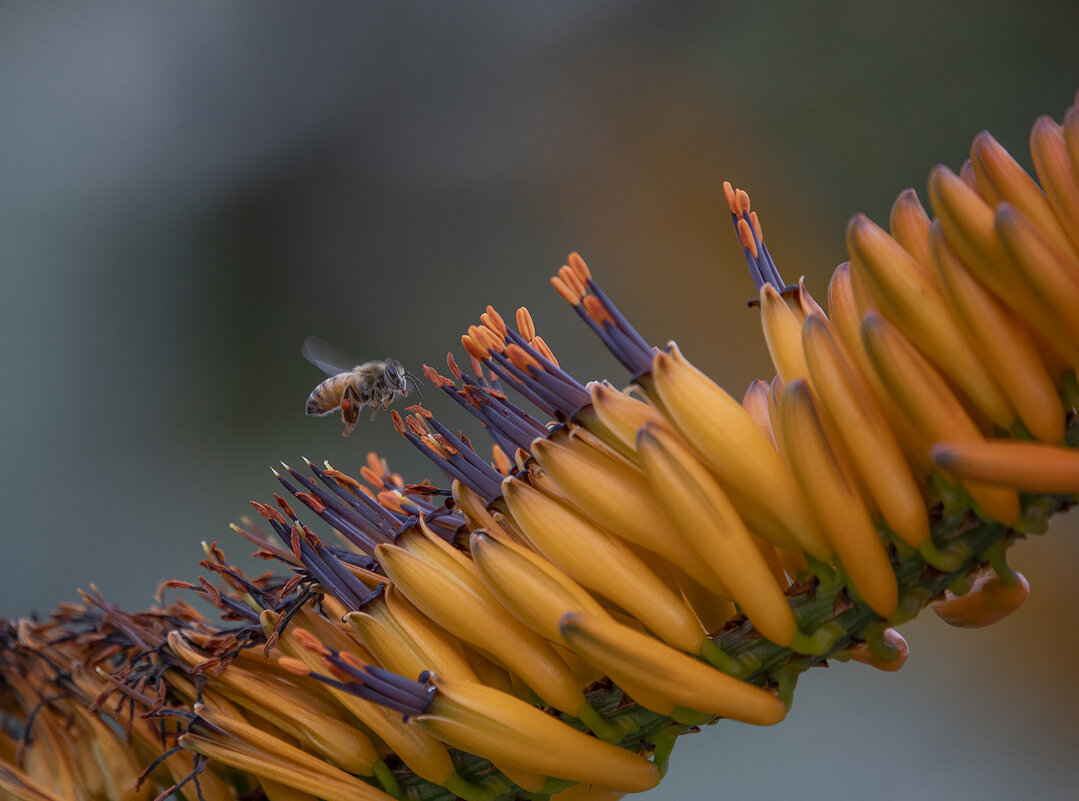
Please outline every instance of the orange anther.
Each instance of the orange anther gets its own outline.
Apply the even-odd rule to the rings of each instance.
[[[526,307],[519,307],[516,313],[516,322],[519,333],[525,339],[530,341],[536,336],[535,329],[532,318]]]
[[[552,276],[550,282],[558,294],[569,303],[574,306],[579,305],[581,298],[581,294],[577,293],[559,276]]]
[[[533,369],[538,372],[543,370],[540,363],[533,357],[521,348],[514,344],[510,344],[506,350],[506,355],[515,366],[522,370],[527,371]]]
[[[452,353],[447,353],[446,361],[447,365],[451,372],[458,380],[462,380],[462,373]]]
[[[751,228],[748,222],[744,219],[739,219],[737,223],[737,232],[742,246],[751,252],[753,258],[758,258],[758,252],[756,242],[753,237]]]
[[[489,352],[485,349],[469,335],[467,334],[461,336],[461,341],[462,345],[474,361],[481,361],[489,358]]]
[[[391,418],[394,426],[398,433],[402,435],[406,434],[406,429],[400,415],[396,410],[391,410]]]
[[[365,465],[361,467],[361,475],[370,485],[381,489],[384,485],[382,478],[379,474]]]
[[[300,645],[307,649],[323,655],[328,655],[330,652],[321,642],[317,637],[305,629],[294,626],[291,630],[293,636]]]
[[[301,661],[291,657],[284,656],[277,659],[277,664],[283,669],[294,674],[305,675],[309,675],[311,671],[309,667]]]
[[[736,215],[738,214],[738,210],[736,206],[736,198],[735,191],[729,181],[723,181],[723,190],[725,198],[731,213]]]
[[[589,317],[602,325],[605,321],[614,324],[614,320],[596,296],[589,295],[583,299],[583,303],[585,310]]]
[[[591,274],[586,264],[581,256],[576,252],[571,252],[568,257],[568,265],[580,279],[583,283],[591,279]]]
[[[558,361],[545,341],[540,336],[536,336],[530,340],[530,344],[553,364],[557,367],[559,365]]]
[[[486,308],[486,320],[481,314],[481,317],[488,326],[494,328],[504,336],[508,329],[501,315],[489,304]]]
[[[505,452],[496,444],[492,446],[492,454],[493,462],[497,470],[503,475],[510,475],[513,470],[514,465]]]
[[[763,235],[758,216],[755,211],[750,213],[750,220],[758,240],[763,241]]]

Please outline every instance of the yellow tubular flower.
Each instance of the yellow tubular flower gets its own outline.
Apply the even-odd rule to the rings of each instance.
[[[568,506],[543,494],[518,479],[508,478],[502,483],[503,494],[515,519],[543,555],[583,586],[616,603],[669,643],[692,654],[698,652],[705,638],[699,622],[685,605],[625,543],[595,526]]]
[[[561,624],[563,636],[588,660],[602,667],[616,683],[644,688],[653,695],[687,709],[758,725],[774,725],[785,717],[786,708],[778,697],[754,685],[738,680],[687,655],[672,649],[649,636],[607,618],[568,613]]]
[[[1065,115],[1062,128],[1068,154],[1073,170],[1077,169],[1076,165],[1079,165],[1079,99],[1077,99],[1077,104],[1068,109]]]
[[[449,744],[513,769],[602,786],[626,792],[643,792],[659,783],[659,772],[655,765],[638,755],[592,737],[570,727],[526,702],[488,687],[432,676],[428,679],[438,690],[427,712],[409,718],[411,724],[422,726]]]
[[[930,220],[914,189],[905,189],[898,197],[891,210],[889,226],[891,235],[914,260],[928,279],[933,280],[932,259],[928,244],[928,235]]]
[[[0,763],[0,790],[10,798],[16,801],[67,801],[74,796],[58,795],[44,785],[36,781],[28,774],[13,765]]]
[[[1055,214],[1045,193],[988,131],[983,131],[974,138],[971,149],[971,161],[979,183],[989,197],[989,205],[996,206],[1003,202],[1008,202],[1020,210],[1059,248],[1070,249],[1070,243]]]
[[[818,516],[823,528],[858,593],[877,614],[886,618],[894,611],[898,601],[898,588],[894,571],[862,499],[848,483],[834,457],[825,432],[815,411],[809,388],[803,379],[786,386],[779,404],[781,435],[786,443],[786,451],[796,475]]]
[[[486,502],[475,492],[459,481],[453,481],[452,486],[452,491],[454,502],[468,520],[470,530],[486,529],[502,532],[520,544],[526,544],[526,539],[517,528],[501,515],[487,508]]]
[[[904,411],[931,441],[954,440],[965,442],[980,442],[984,437],[938,373],[902,335],[883,318],[871,313],[864,319],[862,328],[867,350],[880,376]],[[990,487],[974,482],[962,482],[964,486],[983,511],[1006,525],[1017,523],[1020,512],[1018,497],[1014,491]]]
[[[941,468],[965,480],[1012,488],[1022,492],[1079,494],[1079,452],[1072,448],[1030,442],[982,440],[965,442],[944,441],[934,445],[932,451],[934,459]]]
[[[849,363],[840,344],[833,336],[828,320],[812,314],[807,320],[804,332],[805,351],[816,391],[826,413],[830,416],[834,429],[842,438],[862,478],[875,500],[886,523],[908,545],[917,548],[929,537],[929,528],[926,510],[920,491],[887,418],[875,401],[873,392],[865,386],[862,374]]]
[[[960,170],[959,177],[971,190],[988,203],[992,202],[992,192],[986,192],[987,188],[980,185],[971,160],[967,159],[961,166]]]
[[[421,731],[404,725],[400,715],[384,707],[336,688],[328,687],[327,691],[345,708],[353,714],[391,747],[407,766],[417,774],[430,781],[445,785],[455,770],[444,746],[434,738]],[[311,670],[318,671],[323,669],[319,655],[296,642],[295,630],[287,627],[278,640],[278,647],[287,655],[302,662]],[[278,618],[269,610],[262,615],[264,629],[274,630]],[[342,634],[336,642],[329,642],[332,648],[348,647],[347,637]]]
[[[557,627],[562,616],[568,610],[600,615],[606,614],[601,605],[572,579],[544,558],[510,542],[498,539],[482,532],[475,532],[470,537],[471,551],[481,576],[501,603],[528,626],[551,642],[565,644]]]
[[[1079,322],[1074,311],[1079,307],[1079,261],[1067,244],[1062,247],[1045,235],[1044,231],[1019,209],[1007,203],[1001,203],[995,213],[996,230],[1018,271],[1041,303],[1052,310],[1055,318],[1061,322],[1068,332],[1066,350],[1079,349]],[[1059,344],[1057,340],[1051,340],[1055,346]]]
[[[565,496],[598,525],[639,546],[660,555],[707,587],[711,577],[701,566],[688,545],[680,539],[669,535],[669,521],[649,490],[647,479],[638,467],[618,457],[603,453],[587,445],[564,430],[553,435],[550,439],[533,441],[532,454]],[[636,432],[630,447],[636,448]]]
[[[104,782],[104,790],[108,798],[120,801],[149,801],[153,796],[151,787],[145,785],[136,790],[136,782],[143,769],[138,763],[135,754],[120,737],[102,721],[80,706],[70,705],[74,715],[86,729],[84,737],[89,738],[92,744],[92,752]]]
[[[793,311],[775,287],[770,284],[765,284],[760,288],[759,298],[763,331],[767,345],[778,374],[786,383],[807,376],[808,371],[801,345],[801,334],[802,318]]]
[[[1030,137],[1030,147],[1036,172],[1053,210],[1061,224],[1074,253],[1079,254],[1079,181],[1069,160],[1062,127],[1048,117],[1043,116],[1038,119],[1032,129]],[[1075,112],[1068,112],[1073,117]]]
[[[247,722],[225,715],[202,704],[194,704],[194,712],[214,728],[194,731],[179,737],[179,743],[189,750],[200,753],[224,764],[300,790],[316,788],[319,796],[327,801],[388,801],[391,797],[377,788],[325,762]]]
[[[702,561],[728,587],[732,597],[762,634],[780,645],[789,646],[798,629],[784,593],[737,512],[711,474],[675,436],[662,428],[645,425],[639,433],[637,447],[654,493],[661,500],[668,515]]]
[[[636,433],[644,423],[649,422],[658,424],[666,422],[663,415],[656,407],[626,392],[619,391],[605,382],[591,382],[588,386],[593,409],[604,426],[620,439],[625,447],[632,450],[636,445]]]
[[[356,631],[363,642],[378,660],[379,664],[409,678],[415,678],[424,670],[431,670],[463,680],[479,681],[477,677],[462,655],[460,645],[444,632],[435,629],[425,617],[391,585],[387,584],[381,596],[372,600],[359,611],[347,613],[344,618]],[[347,649],[331,642],[332,646],[342,650]]]
[[[971,272],[1003,302],[1015,310],[1026,323],[1057,349],[1071,366],[1079,365],[1079,348],[1074,345],[1067,326],[1037,294],[1020,272],[997,233],[994,211],[957,176],[945,167],[939,165],[930,173],[929,184],[930,197],[948,242]]]
[[[355,630],[364,646],[375,656],[379,665],[406,677],[416,679],[423,671],[436,669],[433,660],[429,660],[408,636],[390,621],[384,621],[365,611],[349,612],[345,618]],[[364,608],[370,608],[370,604]]]
[[[828,293],[830,330],[839,336],[832,338],[838,346],[841,342],[851,368],[849,376],[860,387],[857,391],[858,397],[873,398],[886,417],[887,427],[891,429],[912,469],[913,476],[923,494],[926,494],[922,477],[928,475],[932,465],[928,455],[928,443],[900,410],[879,378],[865,349],[861,334],[861,313],[854,296],[851,274],[848,263],[839,265],[829,282]],[[857,450],[851,446],[852,455]],[[883,503],[877,495],[878,504]]]
[[[489,653],[521,677],[530,688],[555,708],[575,716],[585,704],[584,698],[571,673],[547,643],[502,607],[479,576],[473,563],[436,536],[410,529],[398,537],[398,545],[381,544],[375,548],[375,555],[391,580],[425,615],[455,636]]]
[[[736,400],[686,360],[673,344],[669,352],[656,354],[652,373],[655,389],[676,428],[727,486],[748,497],[763,509],[771,509],[783,528],[780,532],[757,529],[762,536],[768,536],[779,547],[808,553],[825,562],[830,555],[830,550],[813,517],[789,466],[776,451],[774,446]]]
[[[962,323],[973,341],[977,343],[991,371],[1008,396],[1028,431],[1040,440],[1057,443],[1063,439],[1065,423],[1064,411],[1055,385],[1027,329],[981,284],[973,278],[948,245],[939,222],[932,225],[930,240],[937,273],[956,318]]]
[[[883,315],[926,355],[935,365],[960,387],[966,396],[987,416],[1002,428],[1010,429],[1015,421],[1015,411],[948,310],[947,302],[933,281],[929,280],[913,258],[882,229],[863,215],[858,215],[848,224],[847,243],[854,269],[861,272]]]
[[[373,764],[379,757],[374,745],[364,733],[335,715],[311,693],[295,685],[288,685],[234,664],[211,684],[219,692],[233,702],[265,718],[342,768],[356,774],[371,776]],[[169,647],[194,667],[206,660],[186,643],[179,631],[173,631],[168,635]]]
[[[273,781],[265,778],[261,778],[259,783],[268,801],[317,801],[317,797],[311,794]]]
[[[774,444],[775,440],[770,415],[768,398],[769,384],[759,378],[751,383],[743,397],[742,406],[762,431]]]

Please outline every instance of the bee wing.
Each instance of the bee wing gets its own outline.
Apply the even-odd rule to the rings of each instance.
[[[331,376],[350,371],[359,363],[350,358],[345,352],[331,345],[318,337],[310,336],[304,340],[301,351],[304,358]]]

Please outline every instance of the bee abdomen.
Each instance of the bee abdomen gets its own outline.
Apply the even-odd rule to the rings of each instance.
[[[343,374],[327,379],[314,388],[307,400],[305,410],[307,415],[321,416],[328,415],[340,406],[343,391],[348,382],[348,374]]]

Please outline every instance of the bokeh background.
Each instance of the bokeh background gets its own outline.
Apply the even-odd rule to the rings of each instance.
[[[974,134],[986,127],[1026,165],[1026,135],[1037,114],[1060,116],[1079,86],[1078,14],[1059,2],[759,3],[639,2],[0,4],[0,425],[3,498],[0,615],[43,613],[92,582],[119,604],[146,605],[161,577],[194,578],[202,540],[218,540],[231,556],[250,550],[225,527],[277,488],[266,465],[308,457],[355,470],[373,447],[414,481],[430,472],[382,416],[342,441],[338,420],[305,419],[301,403],[321,375],[298,355],[302,339],[313,332],[365,359],[395,356],[414,369],[443,357],[488,302],[507,313],[526,303],[557,354],[581,378],[627,379],[546,283],[570,249],[581,250],[607,290],[650,341],[677,338],[687,355],[738,394],[752,378],[771,376],[754,311],[744,306],[752,291],[721,195],[724,178],[751,191],[772,251],[788,278],[803,274],[819,297],[842,254],[845,220],[860,210],[882,223],[901,188],[923,189],[928,168],[942,160],[957,169]],[[846,664],[805,675],[789,720],[773,730],[723,723],[680,744],[669,776],[648,800],[736,797],[747,799],[1069,799],[1077,797],[1079,710],[1074,580],[1079,554],[1075,522],[1061,521],[1047,537],[1013,551],[1034,589],[1023,610],[988,631],[952,631],[930,615],[905,628],[912,657],[896,676]],[[431,406],[464,424],[432,393]]]

